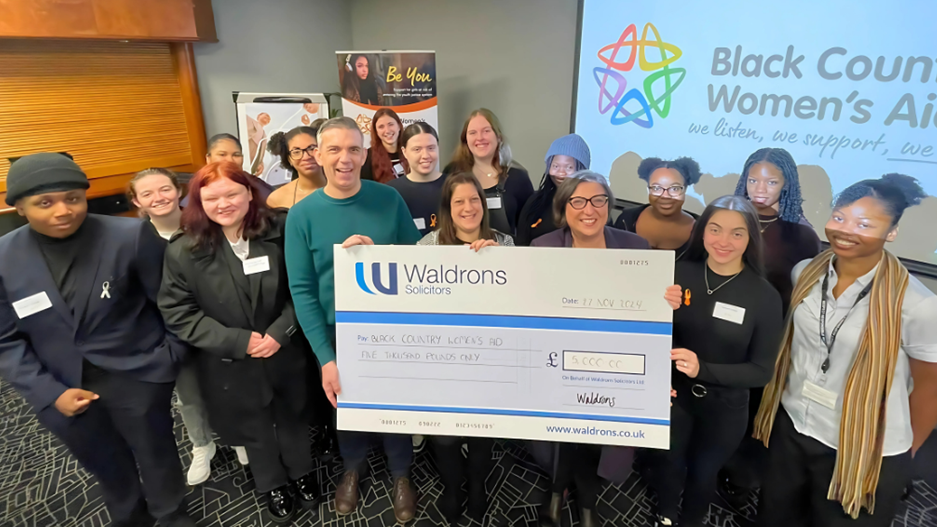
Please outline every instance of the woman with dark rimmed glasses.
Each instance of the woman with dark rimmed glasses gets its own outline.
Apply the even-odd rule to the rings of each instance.
[[[314,153],[317,146],[316,134],[319,126],[298,126],[285,133],[279,132],[271,137],[268,144],[269,151],[280,158],[281,165],[289,170],[292,174],[292,181],[272,192],[266,200],[267,206],[273,208],[290,208],[298,202],[309,195],[317,189],[325,185],[326,180],[321,168],[315,160]]]
[[[647,183],[649,204],[642,206],[626,209],[621,213],[613,227],[635,233],[648,241],[653,249],[675,250],[678,258],[686,251],[696,216],[682,209],[685,200],[687,188],[696,183],[700,177],[700,168],[697,162],[687,156],[671,161],[667,161],[656,158],[645,158],[638,167],[638,176]]]
[[[554,219],[559,229],[532,240],[531,247],[567,247],[597,249],[651,249],[647,241],[633,233],[609,227],[609,210],[613,201],[613,194],[604,176],[590,171],[581,171],[568,176],[558,187],[553,203]],[[602,524],[594,510],[603,477],[622,482],[631,472],[633,448],[563,443],[555,446],[553,465],[553,480],[550,499],[541,515],[543,524],[560,526],[565,491],[575,483],[578,490],[580,526],[591,527]],[[670,286],[665,293],[668,303],[675,308],[680,304],[679,286]],[[538,448],[542,443],[533,446]]]

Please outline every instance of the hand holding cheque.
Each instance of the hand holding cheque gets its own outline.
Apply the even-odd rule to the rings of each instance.
[[[340,429],[383,432],[482,436],[656,447],[666,447],[669,440],[671,309],[680,302],[680,288],[673,285],[673,253],[660,251],[517,248],[466,251],[464,247],[362,246],[335,249],[337,361],[341,363],[341,386],[335,362],[323,366],[323,384],[331,386]],[[555,268],[571,270],[560,274],[539,264],[546,256]]]

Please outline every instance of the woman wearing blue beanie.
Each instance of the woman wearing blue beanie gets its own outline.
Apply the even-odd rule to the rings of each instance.
[[[557,229],[553,219],[552,204],[558,185],[567,177],[576,172],[590,168],[591,157],[590,149],[582,137],[576,134],[570,134],[553,141],[545,157],[546,171],[541,181],[539,189],[528,199],[519,216],[515,241],[518,246],[529,246],[534,239]]]

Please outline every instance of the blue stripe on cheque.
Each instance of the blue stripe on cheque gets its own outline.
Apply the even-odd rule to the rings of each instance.
[[[337,407],[352,409],[403,411],[465,414],[513,416],[570,419],[654,425],[669,426],[671,422],[667,419],[655,419],[631,417],[566,413],[499,409],[467,408],[401,405],[339,402]]]
[[[500,315],[466,314],[398,313],[345,311],[336,311],[336,323],[343,323],[413,325],[486,327],[557,330],[666,335],[672,335],[672,324],[668,322],[657,322],[589,319]]]

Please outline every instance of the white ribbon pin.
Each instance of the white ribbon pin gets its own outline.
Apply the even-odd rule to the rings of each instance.
[[[102,285],[102,293],[100,298],[105,299],[103,298],[107,298],[110,299],[111,297],[109,290],[110,286],[108,281],[105,281]]]

